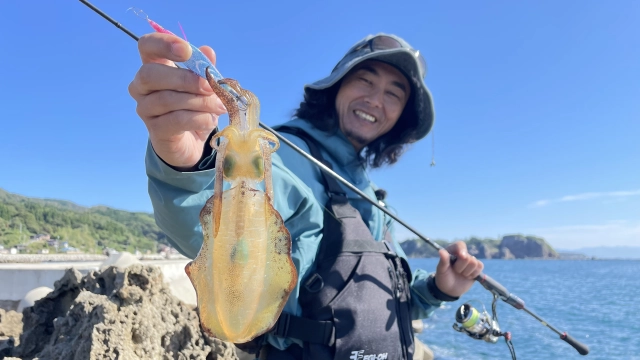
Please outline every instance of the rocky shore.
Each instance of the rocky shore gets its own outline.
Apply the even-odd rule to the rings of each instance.
[[[112,359],[238,359],[234,345],[207,336],[202,332],[195,307],[185,304],[172,295],[160,269],[151,265],[135,264],[123,269],[112,266],[100,271],[92,271],[84,276],[75,269],[69,269],[60,280],[56,282],[53,291],[22,312],[0,310],[0,358],[11,359],[73,359],[77,360]]]
[[[82,273],[75,268],[68,268],[51,288],[44,287],[32,290],[20,301],[0,301],[0,359],[21,360],[65,359],[82,360],[123,359],[199,359],[206,360],[227,359],[250,360],[256,358],[239,350],[232,344],[208,337],[201,329],[194,299],[185,296],[185,288],[176,284],[184,281],[162,266],[140,263],[132,254],[125,253],[109,257],[98,269]],[[416,338],[415,360],[433,360],[433,352]],[[413,323],[416,333],[422,332],[423,322],[418,320]]]

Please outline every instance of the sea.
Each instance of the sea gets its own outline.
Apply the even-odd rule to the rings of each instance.
[[[640,260],[483,260],[485,273],[505,286],[509,291],[524,300],[527,308],[559,331],[566,332],[589,347],[589,354],[581,355],[554,332],[525,311],[517,309],[499,299],[497,305],[497,318],[502,331],[510,331],[517,359],[640,359]],[[485,309],[491,315],[492,294],[476,282],[470,290],[457,301],[446,303],[429,318],[423,320],[425,328],[417,337],[433,350],[435,360],[474,359],[512,359],[511,354],[503,337],[494,344],[472,338],[453,329],[456,310],[466,302],[481,311]],[[437,258],[409,260],[412,269],[421,268],[427,271],[435,271]]]

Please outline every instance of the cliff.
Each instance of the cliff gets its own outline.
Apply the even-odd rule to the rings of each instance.
[[[485,239],[471,238],[463,241],[467,244],[469,253],[480,259],[559,259],[558,253],[541,237],[518,235],[506,235],[499,240],[495,239]],[[419,239],[413,239],[400,243],[408,257],[418,258],[433,257],[437,257],[437,252],[429,245],[425,242]],[[438,239],[437,243],[444,247],[448,246],[449,242]]]

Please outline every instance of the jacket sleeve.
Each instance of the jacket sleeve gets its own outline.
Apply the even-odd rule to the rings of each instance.
[[[182,254],[192,259],[197,256],[203,240],[202,229],[199,218],[200,212],[206,201],[212,196],[215,179],[215,169],[210,169],[192,172],[181,172],[174,170],[162,161],[154,151],[149,142],[145,160],[148,179],[148,188],[156,222],[160,228],[168,237],[171,244]],[[275,152],[272,156],[272,173],[274,192],[274,207],[281,215],[292,239],[292,259],[298,272],[298,282],[282,311],[296,315],[302,314],[298,304],[299,284],[305,279],[314,261],[318,246],[322,236],[322,209],[315,200],[309,188],[284,166]],[[269,340],[279,343],[280,349],[288,346],[283,338]]]
[[[150,142],[148,142],[145,160],[146,172],[148,179],[148,190],[154,213],[156,223],[167,236],[170,244],[182,254],[191,259],[196,257],[203,241],[201,225],[199,219],[200,212],[207,200],[212,196],[215,177],[215,169],[192,172],[181,172],[173,169],[157,156]]]
[[[412,319],[414,320],[427,318],[431,316],[436,309],[437,309],[442,305],[443,301],[436,299],[427,288],[427,281],[430,276],[434,276],[435,273],[429,273],[422,269],[416,269],[412,271],[413,275],[411,286],[412,312]]]

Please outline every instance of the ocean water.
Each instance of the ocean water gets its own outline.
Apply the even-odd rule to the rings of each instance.
[[[560,331],[566,332],[589,347],[589,355],[583,356],[551,330],[527,313],[498,300],[497,311],[501,331],[510,331],[517,359],[640,359],[640,261],[606,260],[590,261],[536,260],[483,260],[485,267],[484,273],[498,281],[511,292],[525,301],[526,307]],[[436,360],[471,359],[512,359],[503,337],[495,344],[474,339],[453,329],[456,310],[464,303],[469,301],[482,312],[481,303],[491,315],[492,294],[476,282],[469,292],[456,302],[446,303],[429,318],[424,320],[425,330],[417,336],[433,350]],[[428,271],[434,271],[438,259],[410,259],[411,269],[422,268]]]

